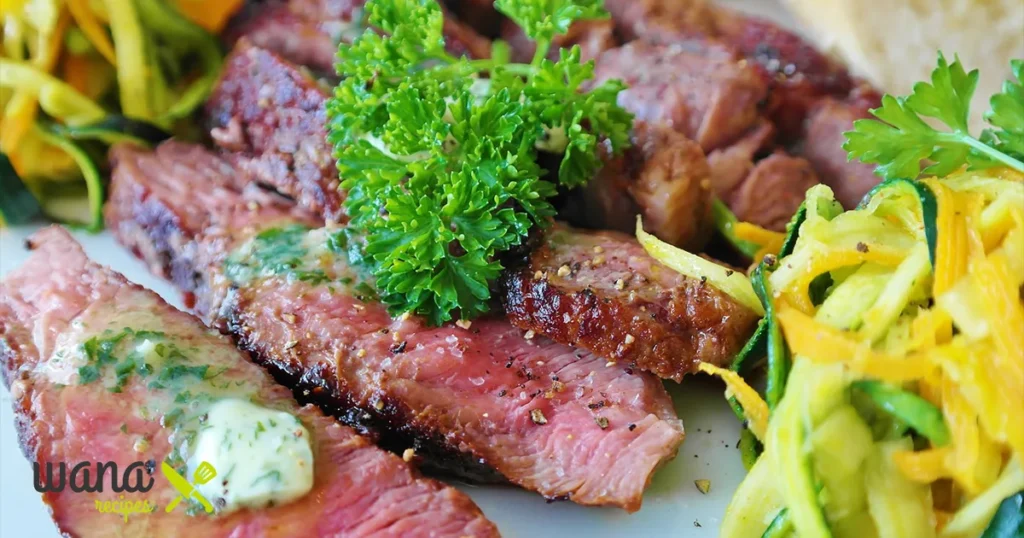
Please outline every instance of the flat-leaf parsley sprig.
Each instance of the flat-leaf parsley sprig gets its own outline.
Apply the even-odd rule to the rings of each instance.
[[[932,73],[930,82],[917,82],[908,97],[883,96],[882,106],[870,111],[879,120],[865,119],[855,121],[853,130],[845,133],[846,141],[843,146],[850,158],[877,164],[876,173],[886,178],[917,178],[922,172],[922,160],[927,165],[923,172],[929,175],[944,176],[965,165],[975,169],[1004,166],[1024,172],[1024,59],[1011,60],[1013,78],[1005,82],[1001,92],[991,97],[989,110],[983,117],[995,129],[986,129],[977,139],[969,133],[968,124],[970,105],[978,80],[978,70],[967,73],[957,57],[951,65],[940,52],[937,67]],[[924,121],[921,117],[933,118],[948,127],[948,131],[938,130]]]
[[[579,47],[562,51],[558,61],[545,59],[552,40],[576,19],[604,16],[599,0],[500,0],[495,4],[537,42],[538,54],[530,64],[507,63],[507,58],[475,59],[453,57],[445,51],[442,13],[435,0],[371,0],[365,7],[370,28],[351,44],[339,46],[337,72],[343,77],[327,107],[329,130],[346,198],[350,230],[364,241],[363,253],[374,275],[380,297],[394,313],[415,312],[438,324],[457,316],[468,320],[488,310],[491,284],[503,268],[497,255],[521,243],[533,227],[547,225],[555,211],[549,200],[558,188],[537,162],[539,151],[561,154],[556,183],[568,188],[584,184],[599,168],[598,143],[605,139],[616,153],[626,147],[633,117],[615,103],[623,84],[613,80],[593,88],[584,88],[593,75],[593,62],[581,63]]]

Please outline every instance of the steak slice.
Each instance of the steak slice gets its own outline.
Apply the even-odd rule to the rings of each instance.
[[[231,160],[240,171],[279,192],[295,199],[302,205],[332,221],[343,220],[342,195],[339,191],[339,177],[327,138],[325,105],[328,94],[313,78],[269,50],[257,47],[242,39],[225,61],[220,80],[207,101],[206,113],[214,142],[223,149],[227,150]]]
[[[874,165],[857,161],[849,161],[846,152],[842,147],[845,140],[843,133],[852,129],[854,120],[871,117],[868,110],[880,105],[878,95],[859,96],[855,94],[848,99],[842,100],[829,98],[821,100],[808,117],[802,151],[802,155],[810,162],[821,177],[823,182],[829,185],[836,194],[836,198],[844,207],[854,208],[868,191],[880,182],[881,178],[874,174]]]
[[[784,232],[787,224],[804,200],[807,189],[819,183],[818,177],[810,163],[805,159],[777,152],[756,163],[742,183],[723,200],[741,221],[746,221],[774,231]]]
[[[299,407],[286,389],[278,385],[226,339],[206,329],[196,319],[169,306],[154,293],[126,281],[123,276],[88,260],[79,245],[64,230],[54,227],[36,233],[27,243],[35,251],[22,267],[11,272],[0,284],[0,357],[4,379],[11,392],[22,449],[29,460],[40,466],[113,461],[122,470],[141,460],[150,475],[159,461],[185,467],[180,451],[192,433],[198,431],[211,399],[238,398],[295,416],[310,433],[314,457],[314,489],[298,500],[254,511],[245,510],[228,514],[189,516],[185,509],[168,513],[162,508],[179,495],[167,481],[139,474],[138,483],[152,483],[148,492],[121,494],[110,490],[84,495],[69,488],[44,492],[43,497],[61,534],[68,536],[188,536],[198,538],[240,536],[283,537],[306,536],[498,536],[497,530],[465,494],[432,480],[423,479],[398,457],[385,452],[311,406]],[[129,360],[131,348],[149,342],[157,351],[142,356],[153,374],[130,373],[121,381],[120,366],[102,365],[88,378],[90,345],[106,340],[112,345],[98,344],[99,353],[108,353],[115,360]],[[103,502],[141,503],[143,499],[161,509],[117,522],[96,508]],[[177,367],[192,369],[185,375],[164,377],[164,372]],[[232,472],[221,468],[225,481]]]
[[[696,251],[702,248],[711,230],[710,208],[712,191],[708,164],[701,147],[668,126],[637,121],[633,128],[631,145],[622,155],[615,157],[605,154],[605,165],[589,183],[571,194],[566,206],[560,212],[560,217],[583,227],[631,232],[635,229],[637,214],[642,215],[646,227],[663,241]]]
[[[854,82],[844,66],[823,54],[798,35],[772,22],[715,5],[705,0],[680,0],[668,2],[660,0],[606,0],[605,5],[611,14],[618,30],[628,40],[641,40],[660,45],[692,46],[696,43],[712,41],[735,50],[738,55],[749,60],[770,88],[769,99],[765,104],[765,114],[772,119],[784,137],[792,139],[800,135],[804,118],[817,99],[827,95],[842,96],[851,90]]]
[[[363,0],[273,0],[254,5],[234,21],[225,34],[225,40],[229,46],[244,38],[256,45],[275,52],[293,62],[333,78],[337,51],[339,42],[351,42],[365,30]],[[489,58],[491,42],[446,11],[443,29],[448,52],[457,56],[465,55],[474,58]]]
[[[345,236],[338,228],[309,229],[307,219],[281,220],[281,211],[263,204],[251,204],[246,193],[234,194],[234,209],[226,203],[208,207],[206,229],[177,230],[194,247],[160,249],[162,230],[178,227],[185,219],[175,218],[197,199],[191,191],[209,189],[210,181],[194,181],[200,175],[167,165],[170,160],[189,167],[197,160],[187,146],[169,141],[152,154],[127,146],[115,147],[111,200],[106,209],[107,222],[118,238],[167,275],[167,261],[182,252],[195,253],[179,263],[192,265],[208,284],[197,288],[211,298],[197,301],[209,322],[228,331],[302,401],[314,401],[349,424],[380,437],[382,443],[400,450],[411,448],[430,465],[476,480],[503,479],[551,498],[566,498],[581,504],[618,506],[631,511],[639,508],[643,491],[656,467],[673,457],[684,435],[667,393],[658,378],[611,364],[595,355],[523,333],[501,319],[476,320],[467,328],[455,326],[429,327],[416,317],[392,318],[372,296],[373,283],[343,259]],[[165,223],[138,222],[144,200],[164,206]],[[260,253],[284,256],[261,261]],[[329,242],[337,252],[324,250]]]
[[[698,362],[726,365],[743,346],[757,322],[756,314],[705,282],[685,277],[650,258],[633,237],[616,232],[583,232],[556,225],[546,236],[544,244],[532,254],[528,264],[517,270],[505,272],[502,277],[502,299],[509,318],[516,326],[543,334],[557,341],[576,345],[634,369],[638,368],[677,381],[696,369]]]
[[[709,43],[692,43],[684,45],[653,45],[639,40],[605,52],[597,58],[594,85],[609,79],[622,79],[629,87],[618,95],[619,104],[634,114],[638,120],[665,123],[697,142],[707,152],[736,140],[758,120],[759,104],[767,97],[767,88],[760,74],[747,62],[728,48]]]

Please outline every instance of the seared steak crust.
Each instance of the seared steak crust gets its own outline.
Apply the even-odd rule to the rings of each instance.
[[[684,277],[651,259],[633,238],[616,232],[586,232],[557,227],[548,233],[543,245],[532,254],[527,264],[518,270],[506,271],[502,278],[502,299],[509,318],[515,326],[543,334],[557,341],[581,347],[620,363],[678,381],[701,361],[723,366],[738,352],[756,324],[757,318],[753,312],[704,282]]]
[[[305,207],[322,214],[329,220],[343,219],[338,175],[329,146],[326,142],[326,90],[308,75],[270,51],[254,46],[243,39],[225,61],[220,80],[206,103],[206,113],[214,142],[228,152],[229,157],[239,170],[281,193],[296,199]]]
[[[111,490],[86,496],[70,490],[49,491],[42,495],[61,534],[67,536],[189,536],[197,538],[322,536],[326,537],[497,536],[498,532],[466,495],[432,480],[423,479],[400,459],[381,450],[311,406],[298,407],[287,390],[273,382],[226,339],[205,329],[196,319],[171,307],[155,294],[125,280],[123,276],[88,260],[78,244],[63,230],[55,227],[36,233],[27,244],[35,251],[24,266],[8,274],[0,285],[0,368],[13,397],[21,446],[28,459],[42,466],[78,462],[114,462],[123,470],[136,461],[160,462],[172,456],[172,413],[184,414],[175,395],[138,376],[129,376],[115,392],[104,385],[113,370],[101,371],[98,381],[80,382],[76,349],[90,338],[124,330],[159,332],[164,342],[183,348],[185,361],[215,372],[230,397],[248,399],[266,407],[291,413],[308,429],[315,458],[313,490],[300,500],[255,511],[246,510],[214,517],[190,516],[183,510],[167,513],[162,508],[179,494],[161,479],[144,496],[160,509],[112,524],[110,516],[97,511],[94,502],[137,501]],[[178,382],[199,394],[211,387],[206,380],[189,378]]]
[[[303,401],[316,401],[348,423],[379,435],[385,443],[398,449],[412,448],[429,463],[477,480],[504,479],[550,498],[567,498],[582,504],[611,505],[635,511],[654,468],[673,456],[682,438],[682,429],[659,379],[612,364],[597,356],[538,337],[531,339],[502,319],[476,320],[469,329],[453,326],[427,327],[417,317],[392,319],[382,305],[348,288],[354,269],[335,257],[328,282],[311,282],[277,275],[240,283],[224,271],[224,258],[260,230],[294,223],[307,224],[307,219],[283,218],[281,210],[262,204],[251,205],[247,194],[225,192],[213,198],[224,202],[208,208],[209,219],[204,230],[179,230],[193,242],[191,263],[205,282],[198,303],[208,321],[230,332]],[[209,190],[211,183],[192,184],[193,173],[170,174],[159,162],[162,147],[154,154],[119,146],[107,223],[121,236],[122,222],[134,218],[137,210],[120,205],[141,199],[118,192],[144,190],[167,207],[163,215],[181,214],[181,206],[195,201],[160,184],[177,183],[191,192]],[[134,241],[144,241],[145,228],[138,227]],[[135,246],[144,255],[160,249]],[[167,257],[156,256],[150,263],[165,264]]]

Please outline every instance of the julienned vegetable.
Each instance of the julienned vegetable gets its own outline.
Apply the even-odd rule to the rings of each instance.
[[[632,117],[615,103],[622,83],[608,82],[584,92],[581,87],[592,78],[594,64],[580,62],[580,49],[563,50],[559,61],[546,60],[554,36],[564,33],[575,19],[605,16],[599,0],[499,0],[495,6],[516,22],[537,45],[537,54],[530,64],[508,64],[501,54],[492,59],[455,58],[445,51],[440,7],[435,2],[418,0],[371,0],[365,7],[371,29],[339,49],[338,74],[344,77],[327,106],[330,128],[352,228],[360,234],[382,299],[393,312],[415,312],[435,323],[475,317],[489,309],[490,285],[502,268],[498,255],[522,243],[533,228],[546,226],[555,210],[549,201],[558,186],[573,187],[587,182],[599,166],[597,148],[599,139],[607,139],[616,152],[627,146]],[[557,170],[546,176],[537,160],[541,151],[561,156]]]
[[[100,224],[98,205],[102,199],[100,172],[105,166],[96,156],[106,153],[103,145],[126,138],[141,143],[166,138],[165,132],[183,127],[181,121],[200,105],[218,76],[221,59],[220,45],[212,35],[186,17],[194,17],[209,28],[218,29],[240,2],[233,0],[183,4],[184,17],[171,0],[38,0],[3,5],[3,49],[0,55],[0,106],[4,112],[0,126],[0,144],[23,183],[49,214],[66,199],[83,191],[81,178],[90,201],[90,214],[85,225],[96,230]]]
[[[3,194],[0,198],[0,223],[11,225],[21,224],[28,221],[40,213],[41,209],[36,200],[27,189],[8,158],[5,154],[0,153],[0,190]]]
[[[967,109],[975,75],[941,59],[930,84],[919,84],[909,99],[887,98],[877,115],[889,124],[860,122],[847,139],[851,155],[879,163],[881,175],[917,177],[924,159],[945,177],[886,180],[869,194],[856,210],[843,212],[826,186],[810,189],[774,264],[770,258],[758,264],[752,279],[768,315],[733,366],[744,373],[759,356],[790,354],[792,360],[780,401],[770,407],[780,388],[778,361],[769,361],[768,403],[734,373],[705,370],[726,380],[730,402],[763,442],[763,453],[754,460],[758,444],[748,437],[740,445],[750,473],[737,492],[722,523],[725,538],[749,536],[959,538],[1019,536],[1024,524],[1020,498],[1024,487],[1024,409],[1017,404],[1024,400],[1024,304],[1019,293],[1024,280],[1024,167],[1019,166],[1024,146],[1024,90],[1021,61],[1013,62],[1014,79],[994,98],[987,118],[995,128],[975,140],[965,132]],[[950,133],[933,130],[919,116],[938,118],[952,128]],[[783,346],[773,345],[769,336],[773,327],[781,329]],[[723,218],[730,234],[743,225]],[[732,242],[743,251],[743,237],[733,233]],[[769,409],[768,425],[763,427],[763,413]],[[688,275],[693,269],[676,263]]]
[[[651,257],[672,269],[688,277],[705,280],[711,285],[727,294],[740,303],[761,315],[765,313],[748,276],[664,242],[644,231],[639,215],[637,219],[636,235],[640,243]]]

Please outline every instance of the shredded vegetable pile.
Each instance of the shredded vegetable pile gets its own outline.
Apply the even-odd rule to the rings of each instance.
[[[93,230],[101,226],[100,209],[103,197],[102,169],[106,145],[121,139],[150,144],[188,128],[185,120],[202,103],[219,74],[222,52],[212,32],[219,31],[242,0],[204,1],[194,0],[5,0],[0,9],[3,19],[0,65],[0,151],[0,174],[5,202],[0,204],[0,221],[20,223],[42,210],[61,220],[76,219]],[[83,217],[68,216],[63,201],[84,194],[89,198],[89,213]]]
[[[875,115],[886,123],[866,119],[848,134],[848,151],[880,165],[880,175],[887,176],[854,210],[844,211],[824,184],[812,188],[784,234],[774,234],[737,221],[722,207],[717,212],[718,229],[739,250],[757,257],[749,278],[707,268],[707,261],[658,241],[638,227],[638,238],[653,256],[684,274],[702,278],[765,315],[755,334],[729,370],[702,364],[701,369],[726,381],[726,396],[745,425],[739,448],[749,471],[723,518],[722,537],[978,538],[1024,537],[1024,162],[1024,62],[1014,61],[1014,77],[992,101],[988,119],[997,128],[976,139],[966,133],[967,105],[977,76],[941,58],[931,84],[922,83],[909,98],[887,97]],[[748,381],[759,358],[766,357],[766,389],[758,392]],[[917,116],[939,117],[953,131],[939,132]],[[916,178],[921,169],[940,172],[943,177]]]

